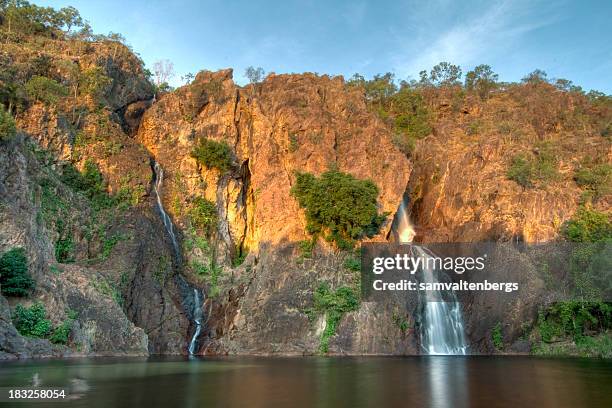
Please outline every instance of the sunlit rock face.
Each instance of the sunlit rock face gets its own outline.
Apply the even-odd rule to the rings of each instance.
[[[144,114],[136,139],[146,147],[165,172],[163,202],[177,225],[185,231],[188,224],[187,214],[181,211],[196,197],[204,197],[216,204],[220,220],[216,237],[211,243],[216,249],[216,262],[227,265],[238,249],[249,250],[248,266],[225,271],[237,280],[250,281],[248,286],[237,286],[212,303],[211,336],[218,339],[208,350],[219,348],[231,352],[317,352],[319,336],[302,311],[311,303],[312,292],[323,279],[342,283],[350,279],[341,261],[325,243],[323,259],[298,265],[296,243],[307,238],[303,213],[290,192],[297,171],[320,174],[333,166],[360,179],[372,179],[379,189],[379,212],[395,213],[408,182],[411,167],[405,156],[392,144],[390,131],[367,109],[361,90],[346,87],[342,78],[313,75],[272,75],[259,84],[238,87],[233,82],[231,69],[217,72],[200,72],[191,84],[163,96]],[[357,312],[362,318],[349,316],[340,328],[337,345],[332,341],[329,351],[344,353],[404,353],[412,339],[401,338],[396,342],[375,341],[384,331],[364,324],[363,316],[380,312],[377,305],[370,305]],[[191,153],[201,137],[225,142],[235,150],[234,167],[225,175],[197,164]],[[186,263],[208,261],[197,249],[186,248]],[[376,239],[384,240],[391,225],[391,215]],[[382,326],[397,332],[389,318]]]

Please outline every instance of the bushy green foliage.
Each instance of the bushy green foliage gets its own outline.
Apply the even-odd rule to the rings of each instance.
[[[7,140],[11,138],[15,135],[16,131],[15,121],[14,120],[10,113],[6,111],[2,105],[0,105],[0,141]]]
[[[555,150],[552,145],[545,143],[539,145],[536,155],[519,154],[513,157],[510,165],[506,174],[508,179],[512,180],[523,187],[528,188],[534,187],[537,184],[545,184],[558,178],[557,164],[558,162]]]
[[[495,349],[500,350],[504,349],[503,348],[503,340],[502,327],[500,322],[498,322],[493,328],[491,331],[491,340]]]
[[[67,95],[68,93],[67,89],[56,81],[46,77],[35,75],[26,83],[25,88],[29,97],[35,100],[42,102],[47,105],[52,105],[57,103],[60,98]]]
[[[572,337],[575,341],[585,336],[585,332],[601,332],[612,328],[612,307],[609,303],[599,302],[566,301],[555,303],[547,308],[540,310],[537,325],[539,333],[543,342],[548,343],[552,342],[566,336]]]
[[[608,214],[584,207],[580,207],[572,219],[566,222],[562,229],[562,233],[568,241],[579,242],[600,242],[612,240],[612,217]]]
[[[223,273],[223,269],[214,262],[214,260],[212,260],[207,264],[195,261],[191,263],[191,267],[195,274],[205,279],[208,284],[210,285],[208,293],[208,297],[212,298],[219,294],[219,279]]]
[[[388,99],[397,91],[397,87],[394,82],[394,73],[387,73],[385,74],[377,74],[370,80],[366,80],[361,74],[354,74],[352,78],[347,81],[347,85],[350,87],[359,87],[363,88],[365,95],[367,101],[373,105],[380,109],[387,103]]]
[[[18,304],[15,309],[13,315],[13,323],[18,332],[24,336],[42,338],[46,338],[51,333],[52,325],[50,321],[46,319],[46,311],[44,305],[41,303],[36,303],[28,308]]]
[[[321,336],[320,349],[321,353],[327,353],[329,345],[329,339],[335,334],[337,327],[345,313],[357,310],[360,303],[358,294],[354,289],[343,286],[334,291],[330,288],[329,284],[323,282],[315,291],[313,297],[313,308],[306,311],[310,318],[318,314],[325,314],[326,318],[326,327]]]
[[[378,214],[376,203],[378,192],[376,185],[370,180],[359,180],[348,174],[333,169],[325,172],[318,178],[309,173],[296,173],[296,183],[290,193],[296,198],[301,207],[305,209],[308,232],[315,236],[323,233],[327,240],[335,242],[338,247],[344,249],[351,248],[356,240],[366,236],[374,236],[387,216]]]
[[[389,115],[393,117],[396,134],[394,140],[405,154],[413,151],[416,140],[426,137],[432,132],[431,122],[431,116],[424,101],[422,96],[419,92],[408,87],[402,87],[399,91],[390,98],[389,111]]]
[[[612,294],[612,216],[586,207],[580,207],[572,219],[568,221],[563,225],[561,233],[567,240],[579,243],[572,250],[569,262],[570,274],[575,295],[582,299],[591,300],[597,300],[609,298]]]
[[[303,240],[298,243],[298,247],[300,252],[300,256],[303,258],[312,258],[313,254],[314,247],[316,246],[316,239],[306,239],[308,240]]]
[[[531,180],[533,171],[532,168],[532,163],[526,155],[522,154],[518,154],[512,158],[511,164],[507,172],[507,178],[514,181],[521,186],[525,188],[532,187],[532,182]]]
[[[28,307],[18,304],[15,309],[13,315],[13,323],[15,327],[21,335],[29,337],[42,338],[47,338],[53,343],[67,345],[73,324],[77,316],[75,311],[68,311],[66,320],[54,329],[51,322],[46,316],[46,309],[42,303],[38,302]]]
[[[72,311],[68,311],[66,320],[65,320],[58,326],[54,330],[49,339],[52,343],[57,344],[67,345],[69,340],[70,335],[75,320],[77,316],[76,312]]]
[[[24,249],[20,248],[14,248],[4,253],[0,257],[0,286],[2,293],[7,296],[27,296],[34,288],[35,284],[29,273],[26,253]]]
[[[202,138],[196,148],[191,151],[191,156],[195,158],[199,164],[206,166],[208,168],[215,168],[219,170],[223,173],[231,169],[233,163],[233,159],[231,147],[226,142],[218,142],[204,138]]]
[[[547,73],[541,69],[537,69],[523,77],[522,80],[523,83],[534,84],[546,83],[548,82]]]
[[[110,85],[112,81],[108,76],[106,76],[104,71],[100,66],[96,66],[81,71],[79,77],[79,88],[82,94],[90,95],[96,99],[101,97],[106,87]]]
[[[0,10],[3,14],[2,25],[7,30],[20,32],[26,34],[43,34],[50,35],[55,31],[64,30],[69,31],[74,28],[85,27],[86,23],[74,7],[67,7],[57,10],[51,7],[41,7],[23,0],[7,0],[0,3]]]
[[[361,260],[356,257],[350,256],[345,259],[344,266],[347,269],[355,272],[359,272],[361,269]]]
[[[498,75],[494,73],[489,65],[482,64],[475,67],[474,70],[467,72],[465,80],[465,88],[469,91],[476,91],[482,100],[487,99],[490,93],[497,85]]]
[[[459,66],[452,64],[448,62],[440,62],[431,69],[430,74],[430,82],[435,85],[440,86],[449,86],[460,85],[460,81],[462,74],[461,68]]]
[[[577,169],[574,178],[577,184],[591,193],[594,200],[612,193],[612,165],[605,163],[601,164],[593,165],[586,164]]]
[[[61,179],[64,183],[76,191],[81,193],[91,200],[92,204],[97,208],[103,208],[110,207],[118,202],[108,195],[106,189],[106,185],[103,176],[94,160],[88,159],[84,164],[83,172],[79,172],[75,167],[70,164],[64,166]]]
[[[217,225],[218,217],[216,205],[211,201],[203,197],[196,197],[193,201],[188,213],[192,224],[196,229],[206,234],[210,234],[214,232]]]

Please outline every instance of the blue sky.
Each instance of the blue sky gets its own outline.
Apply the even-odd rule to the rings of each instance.
[[[479,63],[487,63],[506,81],[516,81],[537,68],[544,69],[551,78],[567,78],[586,88],[612,93],[612,36],[609,29],[612,19],[612,1],[604,0],[534,0],[494,1],[463,0],[396,1],[292,0],[277,1],[229,0],[210,1],[80,0],[56,1],[34,0],[35,4],[59,7],[70,5],[76,7],[98,33],[118,32],[122,34],[150,68],[155,60],[168,59],[173,62],[177,73],[172,82],[177,86],[183,73],[234,67],[234,79],[244,84],[243,72],[247,66],[261,66],[268,72],[314,72],[349,76],[356,72],[369,76],[390,71],[399,79],[417,78],[419,70],[430,68],[438,62],[447,61],[460,65],[464,73]]]

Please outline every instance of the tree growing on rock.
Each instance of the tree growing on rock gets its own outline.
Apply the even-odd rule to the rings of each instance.
[[[34,282],[29,273],[26,253],[23,248],[14,248],[1,255],[0,259],[0,285],[2,294],[10,296],[27,296],[34,287]]]
[[[487,99],[491,91],[497,86],[498,76],[493,71],[489,65],[482,64],[475,67],[474,70],[467,72],[465,80],[465,86],[468,91],[476,91],[482,100]]]
[[[166,59],[162,60],[159,60],[154,63],[153,66],[154,83],[158,89],[164,89],[169,88],[168,81],[175,75],[174,70],[174,66],[172,62]]]
[[[459,85],[462,74],[461,68],[459,66],[452,64],[448,62],[441,62],[434,66],[430,72],[430,79],[431,83],[437,86],[441,86],[446,87],[450,86]]]
[[[251,84],[260,82],[264,79],[265,71],[260,67],[255,68],[252,66],[248,66],[245,71],[245,75],[249,80]]]

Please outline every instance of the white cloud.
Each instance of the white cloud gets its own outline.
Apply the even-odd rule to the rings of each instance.
[[[457,22],[444,29],[440,29],[431,24],[411,35],[417,39],[412,41],[407,40],[408,45],[401,56],[391,57],[391,63],[399,77],[414,76],[421,70],[428,69],[442,61],[448,61],[462,66],[485,62],[493,55],[508,52],[521,38],[525,34],[558,20],[552,7],[542,8],[537,2],[511,1],[504,1],[493,4],[480,13],[478,7],[472,6],[473,10],[471,15],[462,16]],[[433,19],[445,13],[448,3],[441,8],[439,3],[422,11],[418,19]],[[437,35],[431,31],[441,31]]]

